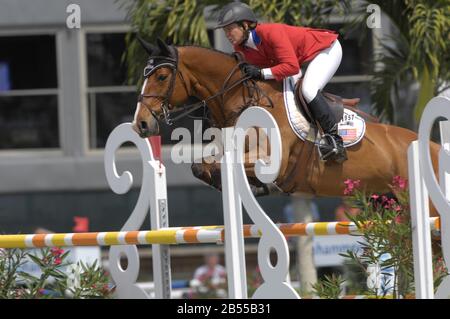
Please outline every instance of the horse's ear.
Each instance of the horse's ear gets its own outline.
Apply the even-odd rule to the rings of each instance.
[[[153,53],[157,51],[158,48],[154,45],[150,43],[147,42],[138,35],[137,34],[137,38],[139,42],[146,52],[147,52],[151,57]]]
[[[164,56],[172,56],[172,50],[171,52],[170,48],[162,39],[158,38],[157,37],[157,41],[158,47],[159,47],[161,51],[161,55]]]

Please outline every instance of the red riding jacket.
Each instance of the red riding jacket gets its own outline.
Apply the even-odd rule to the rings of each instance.
[[[334,31],[293,26],[283,24],[269,23],[258,24],[253,35],[257,50],[241,45],[234,46],[234,50],[243,54],[247,62],[255,65],[261,68],[270,68],[275,79],[279,81],[288,76],[294,75],[298,73],[301,65],[305,62],[310,61],[323,50],[331,46],[338,36]]]

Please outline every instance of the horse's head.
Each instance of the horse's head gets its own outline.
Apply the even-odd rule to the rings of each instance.
[[[165,120],[167,124],[171,124],[171,120],[170,116],[172,111],[176,111],[174,105],[179,105],[186,101],[189,96],[188,87],[179,69],[178,60],[178,52],[176,48],[168,45],[158,38],[157,45],[150,44],[139,38],[138,39],[143,47],[149,55],[149,59],[144,71],[144,76],[145,80],[138,101],[133,123],[133,128],[142,138],[159,134],[159,126],[158,121]]]

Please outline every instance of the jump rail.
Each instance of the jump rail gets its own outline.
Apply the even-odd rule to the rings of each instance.
[[[53,247],[76,246],[104,246],[127,245],[148,245],[159,244],[170,245],[187,244],[210,243],[220,244],[224,242],[225,238],[225,226],[193,226],[191,227],[180,227],[162,228],[158,230],[105,232],[38,234],[0,235],[0,248],[30,248]],[[352,222],[317,222],[315,223],[286,223],[276,224],[284,236],[288,237],[313,235],[318,236],[341,235],[359,235],[356,225]],[[243,238],[261,238],[261,230],[254,225],[243,225]],[[432,231],[440,229],[440,221],[438,217],[429,218],[430,228]]]

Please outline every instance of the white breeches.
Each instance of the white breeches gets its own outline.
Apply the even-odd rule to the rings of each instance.
[[[303,96],[309,104],[316,96],[318,91],[323,89],[335,73],[341,63],[342,57],[342,47],[337,39],[330,47],[322,51],[312,60],[307,68],[303,81],[302,90]]]

